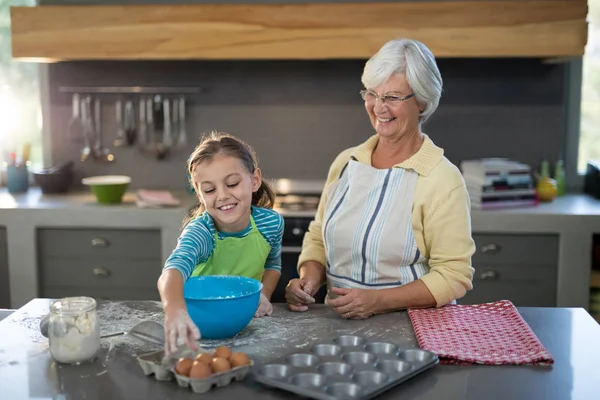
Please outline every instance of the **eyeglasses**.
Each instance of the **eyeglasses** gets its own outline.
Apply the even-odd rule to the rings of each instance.
[[[373,91],[369,90],[361,90],[360,94],[363,100],[364,100],[368,103],[375,103],[379,98],[383,104],[386,104],[390,106],[394,106],[415,96],[415,94],[411,93],[405,96],[387,95],[383,95],[379,96],[378,94]]]

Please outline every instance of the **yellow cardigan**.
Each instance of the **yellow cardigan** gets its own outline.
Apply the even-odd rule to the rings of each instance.
[[[472,281],[474,270],[471,266],[471,258],[475,250],[475,245],[471,235],[470,202],[464,180],[458,168],[443,156],[443,149],[437,147],[426,134],[425,139],[419,151],[407,160],[394,166],[399,168],[412,169],[419,174],[415,190],[412,214],[412,226],[419,251],[428,261],[431,270],[421,278],[435,299],[439,307],[464,296],[467,290],[472,289]],[[339,154],[331,165],[316,216],[304,238],[298,266],[311,259],[326,266],[326,257],[322,234],[322,222],[329,186],[337,180],[342,169],[352,155],[363,164],[371,165],[371,155],[378,142],[378,136],[374,135],[361,145],[346,150]]]

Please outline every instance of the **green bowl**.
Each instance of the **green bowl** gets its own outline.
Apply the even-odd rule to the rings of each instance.
[[[114,204],[121,203],[123,196],[127,189],[132,179],[128,176],[110,175],[105,176],[96,176],[82,179],[82,184],[89,186],[92,192],[95,196],[98,202],[102,204]]]

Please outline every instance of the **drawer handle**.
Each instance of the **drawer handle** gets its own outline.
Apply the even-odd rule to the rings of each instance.
[[[98,247],[103,248],[108,246],[108,242],[106,239],[99,237],[92,239],[91,243],[93,247]]]
[[[499,275],[497,271],[493,270],[488,270],[490,271],[486,271],[480,274],[480,279],[483,280],[495,280],[499,278]]]
[[[500,251],[500,246],[492,243],[490,244],[483,245],[481,251],[484,253],[496,253]]]
[[[108,269],[100,267],[101,268],[94,268],[92,272],[93,272],[94,276],[101,277],[107,277],[110,275],[110,271]]]

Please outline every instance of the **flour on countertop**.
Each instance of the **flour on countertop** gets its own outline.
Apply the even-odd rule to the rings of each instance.
[[[16,343],[11,347],[5,347],[0,350],[4,361],[0,361],[0,367],[7,365],[16,365],[27,359],[33,358],[49,350],[48,339],[42,335],[39,328],[40,316],[33,316],[27,313],[21,314],[7,317],[10,318],[16,318],[11,321],[12,327],[10,330],[3,332],[9,336],[2,336],[2,341]],[[27,354],[23,354],[24,352],[23,348],[28,348]],[[23,342],[23,347],[18,344]]]
[[[386,325],[384,329],[376,323],[365,323],[365,321],[342,321],[338,315],[316,309],[305,313],[290,313],[277,306],[272,317],[253,318],[246,328],[233,338],[221,340],[200,340],[200,346],[211,352],[219,346],[228,346],[234,350],[248,352],[254,359],[269,359],[287,349],[292,350],[308,351],[310,346],[320,341],[329,340],[340,334],[356,334],[370,339],[385,338],[405,347],[417,347],[412,325],[406,314],[399,314],[396,323]],[[164,324],[164,313],[160,302],[146,302],[120,301],[118,302],[99,302],[97,310],[97,317],[100,324],[101,335],[131,330],[133,326],[142,321],[149,320]],[[113,360],[117,352],[134,357],[144,353],[162,349],[162,347],[147,343],[126,335],[102,339],[98,359],[105,367]],[[27,359],[48,351],[48,340],[41,335],[39,328],[40,317],[34,317],[22,313],[16,321],[16,329],[10,331],[10,335],[21,340],[40,345]],[[3,348],[2,358],[12,361],[16,359],[24,360],[22,352],[11,357],[12,349]]]
[[[120,302],[102,303],[98,306],[97,313],[100,324],[100,328],[101,336],[106,334],[129,331],[134,326],[140,322],[149,320],[164,324],[164,313],[160,302],[148,302],[140,303],[125,301]],[[116,351],[121,351],[129,355],[134,357],[140,354],[160,349],[155,345],[138,340],[127,335],[122,335],[101,339],[101,349],[106,351],[104,358],[105,365],[113,359]]]
[[[300,315],[277,310],[272,317],[254,318],[245,329],[234,338],[222,340],[201,340],[199,345],[208,350],[213,350],[219,346],[227,346],[232,348],[236,351],[244,351],[258,358],[268,358],[281,353],[281,349],[298,349],[304,351],[317,342],[333,339],[335,336],[356,334],[369,339],[376,339],[383,336],[400,345],[410,347],[417,347],[412,326],[405,323],[404,319],[399,319],[398,324],[393,324],[382,331],[381,328],[374,328],[363,321],[345,321],[341,324],[347,324],[348,328],[340,329],[340,316],[315,312],[307,312]],[[332,323],[326,324],[327,328],[323,328],[323,319],[335,319]],[[321,327],[318,331],[317,326]]]

